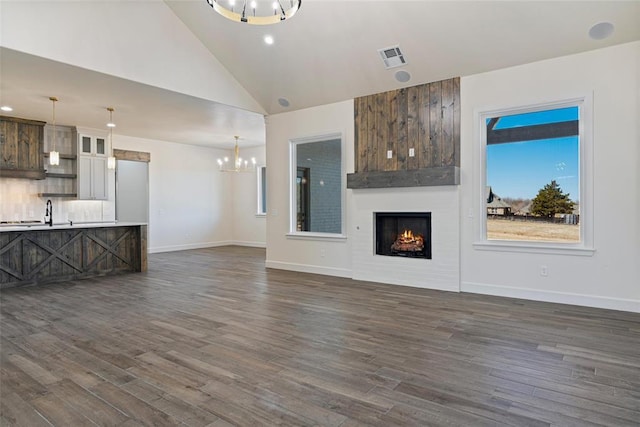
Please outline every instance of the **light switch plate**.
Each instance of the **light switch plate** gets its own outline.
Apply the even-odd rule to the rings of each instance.
[[[393,154],[392,150],[388,150],[387,153],[387,159],[392,159],[393,155]]]

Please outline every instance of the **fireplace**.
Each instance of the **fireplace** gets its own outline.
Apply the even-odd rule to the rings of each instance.
[[[406,257],[413,258],[432,259],[431,236],[431,212],[375,212],[375,247],[377,255]]]

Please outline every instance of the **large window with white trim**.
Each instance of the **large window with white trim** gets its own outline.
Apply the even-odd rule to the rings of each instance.
[[[592,219],[588,206],[591,188],[591,143],[588,104],[583,98],[549,104],[484,112],[480,114],[484,173],[480,195],[482,199],[482,240],[489,242],[517,243],[580,247],[588,246],[591,242],[590,228]]]
[[[318,137],[298,139],[291,141],[291,220],[290,233],[295,234],[312,234],[341,235],[343,231],[343,182],[342,139],[340,133]]]

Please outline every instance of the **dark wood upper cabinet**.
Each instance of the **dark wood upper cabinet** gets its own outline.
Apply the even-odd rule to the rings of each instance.
[[[363,188],[458,184],[460,159],[460,78],[455,78],[362,97],[354,99],[355,153],[355,173],[348,175],[348,188]]]
[[[38,179],[45,179],[45,173],[43,161],[44,128],[45,122],[4,116],[0,116],[0,177],[4,177]]]

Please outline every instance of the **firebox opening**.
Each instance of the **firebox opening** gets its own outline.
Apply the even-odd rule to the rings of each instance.
[[[377,255],[432,259],[431,236],[431,212],[403,212],[399,213],[395,212],[389,213],[375,213],[375,249]]]

